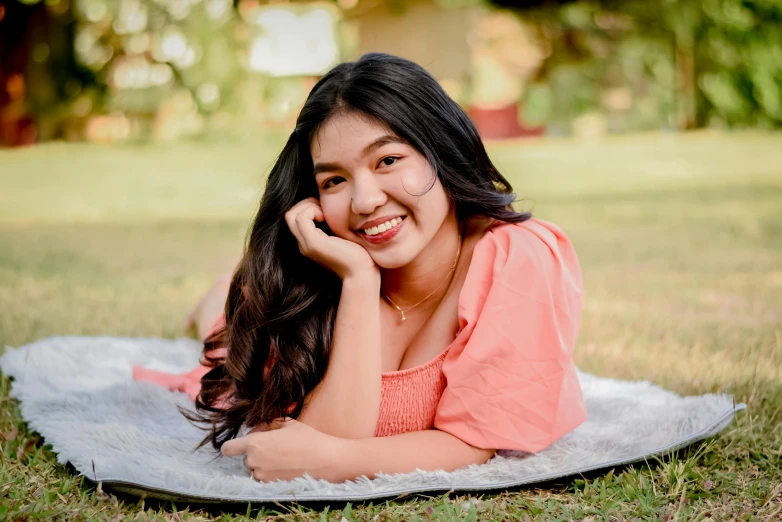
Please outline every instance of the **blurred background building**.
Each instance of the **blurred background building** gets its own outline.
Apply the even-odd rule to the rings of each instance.
[[[305,96],[318,77],[334,65],[370,51],[382,51],[412,59],[432,72],[456,101],[466,108],[486,138],[550,135],[598,136],[607,133],[659,129],[682,130],[701,127],[779,127],[782,123],[782,0],[576,0],[561,2],[550,0],[344,0],[309,2],[273,0],[0,0],[0,145],[13,146],[51,140],[85,140],[108,143],[201,139],[245,139],[266,132],[289,131]]]

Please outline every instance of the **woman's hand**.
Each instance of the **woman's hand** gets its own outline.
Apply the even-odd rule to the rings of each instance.
[[[245,454],[244,464],[251,471],[253,479],[264,482],[270,482],[278,480],[290,480],[308,473],[313,478],[334,481],[340,481],[337,470],[342,448],[341,439],[322,433],[303,423],[286,417],[286,420],[278,420],[269,425],[260,425],[245,436],[225,442],[221,449],[223,456],[235,456]]]
[[[329,235],[315,225],[315,221],[322,222],[326,220],[317,198],[312,197],[301,201],[292,207],[285,215],[285,219],[291,231],[297,240],[302,254],[337,274],[343,280],[349,277],[354,277],[368,274],[379,275],[379,269],[367,251],[359,244],[334,236]]]

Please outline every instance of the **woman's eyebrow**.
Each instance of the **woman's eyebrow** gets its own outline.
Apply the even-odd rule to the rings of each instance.
[[[314,165],[314,175],[325,172],[332,172],[342,170],[342,167],[337,163],[319,163]]]
[[[363,148],[361,155],[364,157],[370,154],[377,149],[385,145],[392,143],[407,144],[406,141],[396,136],[387,134],[380,137]],[[324,172],[331,172],[341,170],[344,168],[338,163],[318,163],[314,165],[314,175]]]
[[[365,147],[362,152],[362,156],[366,156],[375,150],[387,144],[394,143],[407,144],[407,142],[396,136],[387,134],[380,137]]]

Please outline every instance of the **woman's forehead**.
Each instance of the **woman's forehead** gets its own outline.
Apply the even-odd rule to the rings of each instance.
[[[336,161],[356,158],[367,152],[367,148],[378,140],[387,137],[394,139],[385,141],[395,141],[404,143],[388,126],[360,113],[350,112],[335,115],[330,118],[321,126],[313,137],[310,146],[310,150],[313,160]]]

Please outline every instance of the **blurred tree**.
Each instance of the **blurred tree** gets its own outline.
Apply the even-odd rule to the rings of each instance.
[[[633,111],[625,111],[623,129],[671,126],[682,130],[708,125],[782,127],[782,0],[580,0],[573,2],[515,2],[511,0],[496,0],[497,5],[514,6],[528,19],[537,20],[552,45],[551,58],[544,64],[536,86],[527,93],[528,114],[535,114],[535,105],[554,108],[553,120],[567,120],[589,111],[604,111],[625,106],[629,95]]]
[[[203,123],[198,115],[212,113],[220,107],[242,73],[236,50],[241,40],[235,32],[236,13],[230,0],[75,0],[77,24],[75,39],[77,60],[93,71],[108,90],[105,110],[118,112],[131,119],[136,127],[133,131],[142,136],[155,133],[168,138],[198,133]]]
[[[600,3],[606,10],[626,13],[632,17],[638,32],[648,38],[670,47],[675,70],[674,99],[674,111],[671,115],[670,123],[681,131],[702,126],[703,121],[699,121],[697,109],[698,99],[696,72],[696,41],[702,28],[700,0],[659,0],[652,2],[641,0],[606,0]]]
[[[309,73],[265,70],[270,65],[291,67],[283,58],[294,46],[304,62],[324,46],[314,45],[312,39],[328,29],[328,13],[338,13],[338,8],[322,3],[317,10],[306,4],[281,6],[273,9],[257,0],[245,0],[235,3],[231,0],[75,0],[77,20],[75,51],[79,61],[91,69],[107,87],[108,95],[104,109],[116,114],[116,121],[107,119],[100,125],[116,125],[126,129],[129,120],[131,137],[167,139],[208,134],[216,136],[254,134],[262,130],[264,124],[283,121],[294,113],[306,94],[301,92]],[[294,28],[294,34],[274,29]],[[331,41],[334,53],[338,53],[338,45]]]
[[[262,29],[257,22],[267,0],[0,0],[0,141],[13,142],[79,136],[84,125],[106,137],[148,133],[171,138],[208,131],[242,133],[262,121],[287,121],[308,89],[313,77],[275,78],[263,72],[248,70],[247,64],[259,56],[254,46]],[[524,44],[498,44],[501,35],[488,31],[482,45],[498,66],[475,66],[496,76],[499,65],[518,75],[522,84],[510,82],[510,89],[496,91],[490,81],[473,81],[474,95],[499,98],[520,97],[525,122],[545,124],[556,132],[569,133],[574,127],[583,128],[581,120],[615,131],[656,128],[687,129],[704,125],[782,127],[782,0],[489,0],[491,5],[516,12],[526,30],[506,33],[503,39]],[[485,5],[483,0],[434,0],[442,7]],[[350,10],[357,0],[341,0],[334,4]],[[386,0],[401,9],[410,0]],[[304,1],[286,5],[293,11],[304,6]],[[107,117],[87,126],[94,114]],[[236,125],[242,118],[248,126]]]
[[[709,118],[728,125],[775,127],[782,126],[782,0],[703,0],[701,4],[703,12],[703,38],[699,39],[699,51],[697,55],[698,85],[706,100],[706,112]]]

